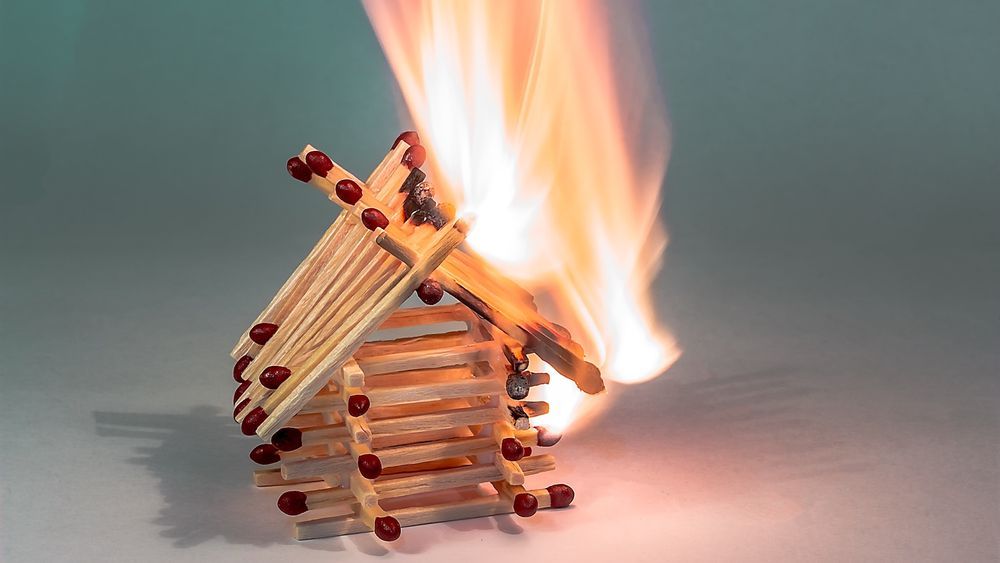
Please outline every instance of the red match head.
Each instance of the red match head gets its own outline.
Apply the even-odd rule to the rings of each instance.
[[[329,171],[333,168],[333,162],[325,153],[315,150],[308,153],[305,161],[312,172],[320,176],[325,177]]]
[[[419,298],[427,305],[433,305],[439,302],[442,298],[444,293],[440,283],[432,279],[427,279],[420,284],[416,291]]]
[[[350,205],[353,205],[361,200],[363,193],[361,188],[355,181],[348,179],[343,179],[338,181],[335,187],[336,194],[341,200]]]
[[[374,531],[377,537],[382,540],[388,542],[394,541],[400,537],[401,533],[401,526],[397,519],[391,516],[375,517],[374,526]]]
[[[414,131],[404,131],[397,137],[392,145],[391,149],[396,148],[400,141],[404,142],[408,145],[413,146],[418,145],[420,142],[418,134]]]
[[[520,493],[515,496],[513,503],[514,512],[521,517],[529,517],[534,515],[538,509],[538,501],[535,496],[529,493]]]
[[[255,434],[257,429],[264,421],[268,416],[262,407],[256,407],[247,414],[242,421],[241,426],[241,430],[244,435],[250,436]]]
[[[356,417],[364,415],[370,409],[370,399],[365,394],[360,394],[356,395],[351,395],[348,400],[348,411],[351,416]]]
[[[259,323],[251,328],[249,332],[249,336],[252,341],[258,344],[265,345],[276,332],[278,328],[278,325],[271,323]]]
[[[244,355],[238,359],[234,365],[233,372],[234,380],[240,383],[246,381],[242,378],[242,374],[252,361],[252,357],[248,355]]]
[[[368,479],[374,479],[380,476],[382,472],[382,465],[380,460],[377,455],[371,454],[362,454],[358,459],[358,467],[361,474]]]
[[[270,444],[261,444],[250,451],[249,456],[251,460],[258,464],[265,465],[276,463],[281,460],[278,454],[278,449],[274,446]]]
[[[278,508],[284,513],[292,516],[301,514],[308,510],[306,502],[307,498],[306,493],[299,491],[287,491],[280,496],[277,502]]]
[[[277,449],[285,452],[294,451],[302,446],[302,432],[297,428],[287,427],[278,430],[272,437],[271,444]]]
[[[546,488],[550,496],[550,504],[552,508],[563,508],[569,506],[575,498],[575,492],[569,485],[563,484],[555,484]]]
[[[389,224],[389,220],[380,210],[373,208],[367,208],[362,212],[361,217],[363,225],[370,230],[374,230],[377,228],[385,229]]]
[[[311,178],[312,172],[307,164],[298,157],[297,156],[289,159],[286,164],[287,170],[292,177],[303,182],[308,182]]]
[[[425,162],[426,156],[426,149],[421,145],[417,144],[412,146],[405,151],[402,160],[402,164],[406,166],[409,169],[418,168]]]
[[[518,461],[524,457],[524,448],[520,442],[514,438],[504,438],[501,443],[500,451],[504,459],[511,461]]]
[[[233,399],[234,405],[238,401],[240,396],[242,396],[245,391],[251,386],[252,382],[249,380],[245,380],[235,390]]]
[[[268,389],[277,389],[292,373],[289,368],[282,366],[268,366],[261,374],[259,380],[262,386]]]
[[[537,442],[540,447],[550,447],[555,445],[562,439],[562,435],[556,432],[551,431],[544,427],[539,426],[535,428],[537,432]]]
[[[233,416],[234,420],[236,420],[239,414],[250,402],[250,398],[247,398],[242,401],[236,407],[235,405]]]

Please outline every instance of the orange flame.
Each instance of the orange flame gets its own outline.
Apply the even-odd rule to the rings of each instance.
[[[365,7],[400,85],[410,113],[430,154],[429,172],[438,187],[449,191],[463,213],[476,216],[467,243],[538,295],[555,320],[567,326],[609,380],[627,383],[644,382],[662,373],[680,354],[671,336],[657,324],[648,290],[666,244],[665,232],[658,222],[659,194],[669,154],[669,131],[637,15],[620,3],[606,5],[596,1],[366,0]],[[545,397],[554,405],[545,423],[562,431],[579,415],[583,397],[572,383],[554,377]]]

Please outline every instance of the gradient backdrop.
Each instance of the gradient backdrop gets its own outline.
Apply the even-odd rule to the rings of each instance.
[[[496,559],[702,561],[995,561],[1000,555],[998,440],[1000,412],[1000,48],[999,3],[903,1],[651,2],[646,10],[674,128],[674,148],[662,206],[673,239],[655,292],[662,312],[686,353],[669,374],[644,386],[617,390],[614,412],[561,444],[558,476],[578,488],[578,507],[521,524],[510,517],[419,528],[388,550],[367,535],[295,544],[269,493],[248,486],[247,441],[230,421],[230,345],[321,234],[336,208],[286,176],[284,160],[307,141],[322,146],[350,170],[369,171],[401,128],[392,76],[360,6],[352,2],[0,1],[0,558],[11,561],[299,560],[359,557]]]

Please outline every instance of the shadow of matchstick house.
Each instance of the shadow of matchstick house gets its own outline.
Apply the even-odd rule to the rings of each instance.
[[[287,532],[287,521],[270,509],[269,495],[258,492],[247,480],[246,445],[232,421],[232,417],[215,407],[199,406],[184,414],[165,414],[94,412],[98,436],[113,438],[126,438],[142,443],[134,448],[137,455],[127,461],[146,468],[159,482],[159,490],[165,504],[153,523],[164,528],[159,535],[171,539],[176,547],[191,547],[218,537],[230,543],[262,546],[277,543],[293,543]]]

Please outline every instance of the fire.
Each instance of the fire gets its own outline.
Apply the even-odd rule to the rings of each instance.
[[[438,187],[451,193],[462,213],[476,217],[467,243],[537,295],[550,317],[567,326],[609,380],[636,384],[657,376],[673,363],[680,353],[668,331],[658,325],[648,291],[666,245],[666,234],[658,221],[659,193],[669,154],[669,130],[636,13],[623,3],[603,4],[594,0],[557,1],[367,0],[364,4],[401,89],[410,114],[430,153],[429,172]],[[553,410],[544,423],[561,431],[580,415],[585,398],[572,383],[556,377],[546,393]]]

